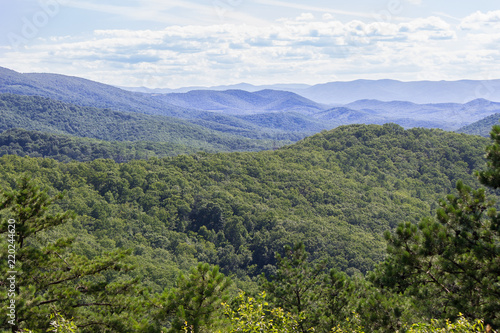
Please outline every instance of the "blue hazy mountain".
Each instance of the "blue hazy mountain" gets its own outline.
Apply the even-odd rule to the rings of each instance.
[[[474,135],[479,135],[485,137],[489,137],[490,132],[493,125],[500,125],[500,113],[496,113],[491,115],[473,123],[465,126],[457,130],[456,132]]]
[[[407,124],[411,124],[415,127],[435,127],[447,130],[455,130],[483,118],[500,111],[500,103],[490,101],[483,99],[477,99],[464,104],[454,103],[416,104],[417,103],[398,101],[384,102],[377,100],[361,100],[344,105],[351,109],[362,111],[369,111],[373,115],[383,116],[387,120],[400,124],[401,126],[408,127]],[[406,124],[401,121],[406,118]],[[415,124],[420,123],[420,125]]]
[[[493,92],[499,80],[485,81],[439,81],[403,82],[392,80],[337,82],[314,86],[300,85],[284,85],[302,93],[281,90],[265,89],[250,92],[242,89],[218,90],[196,90],[183,93],[147,93],[133,92],[81,78],[54,74],[23,74],[0,67],[0,93],[41,96],[75,105],[147,114],[168,116],[172,119],[181,119],[210,130],[250,138],[297,140],[324,129],[331,129],[340,125],[357,123],[372,124],[396,123],[406,128],[415,127],[440,128],[447,130],[456,130],[500,111],[500,104],[480,97],[463,103],[455,101],[459,98],[466,100],[468,95],[478,95]],[[414,100],[425,100],[442,100],[446,103],[421,103]],[[351,101],[343,104],[326,104],[334,101]],[[247,84],[240,84],[240,88],[248,88]],[[311,99],[308,95],[316,97]]]
[[[312,121],[306,122],[303,133],[298,133],[294,130],[269,131],[269,127],[260,127],[258,122],[254,123],[242,118],[202,109],[185,108],[168,103],[162,95],[154,94],[135,93],[104,84],[76,77],[53,74],[23,74],[4,68],[0,68],[0,93],[43,97],[80,106],[131,112],[146,114],[167,116],[173,119],[181,119],[207,129],[253,139],[257,138],[261,139],[298,140],[317,131],[319,126]],[[233,103],[242,105],[242,110],[245,102],[247,108],[254,109],[251,105],[263,100],[262,105],[271,108],[273,103],[289,104],[291,109],[297,110],[292,104],[291,99],[287,101],[282,95],[289,95],[301,103],[300,106],[307,106],[313,109],[320,106],[313,102],[289,92],[278,92],[282,99],[273,99],[268,96],[266,101],[266,92],[248,97],[246,91],[236,91],[232,93],[235,99]],[[209,105],[210,92],[199,101],[199,105]],[[238,93],[242,97],[237,100]],[[287,135],[288,131],[293,134]],[[185,135],[190,135],[187,131]]]
[[[0,93],[9,93],[23,95],[34,95],[53,99],[82,106],[102,108],[112,108],[116,110],[153,114],[161,114],[171,116],[178,116],[182,114],[188,114],[190,110],[183,110],[179,107],[160,103],[150,99],[142,94],[133,93],[108,85],[77,77],[63,75],[43,73],[33,73],[23,74],[4,68],[0,67]]]
[[[459,103],[463,104],[476,99],[485,99],[500,102],[500,80],[487,80],[483,81],[471,80],[449,81],[421,81],[405,82],[394,80],[357,80],[348,82],[333,82],[315,85],[304,89],[292,89],[290,90],[319,103],[332,104],[347,104],[362,99],[374,99],[382,101],[406,101],[420,104],[437,103]]]
[[[201,110],[231,114],[251,114],[271,112],[294,112],[304,114],[312,114],[327,109],[329,106],[319,104],[294,93],[285,91],[271,90],[268,89],[255,92],[250,92],[242,90],[228,90],[224,91],[204,90],[196,90],[184,93],[157,94],[152,97],[153,99],[184,108]]]
[[[360,80],[341,82],[331,82],[313,85],[301,84],[280,84],[255,86],[247,83],[209,87],[187,87],[172,89],[124,88],[129,90],[150,93],[182,93],[194,90],[244,90],[250,92],[254,92],[265,89],[290,91],[319,103],[336,105],[349,103],[363,99],[374,99],[382,101],[407,101],[420,104],[441,103],[458,103],[462,104],[477,99],[485,99],[500,102],[500,80],[469,80],[447,81],[415,81],[405,82],[394,80],[386,79],[382,80]]]
[[[192,86],[177,88],[158,88],[136,87],[118,87],[125,90],[136,92],[149,93],[183,93],[195,90],[212,90],[216,91],[237,90],[242,90],[250,92],[256,92],[262,90],[282,90],[289,91],[305,89],[311,87],[311,85],[303,84],[283,84],[261,85],[254,85],[246,83],[238,83],[240,84],[226,85],[212,86],[208,87],[200,86]]]

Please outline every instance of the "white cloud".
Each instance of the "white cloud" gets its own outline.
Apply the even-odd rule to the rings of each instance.
[[[333,15],[329,13],[326,13],[322,15],[323,20],[333,20],[334,18],[334,16]]]
[[[461,23],[460,27],[465,30],[478,30],[485,27],[500,28],[500,10],[492,11],[485,13],[478,11],[464,18]]]
[[[303,13],[295,19],[298,21],[311,21],[315,19],[314,15],[311,13]]]
[[[454,25],[438,17],[407,19],[403,22],[374,22],[370,20],[352,20],[344,23],[330,15],[317,18],[314,14],[305,13],[295,19],[283,19],[265,26],[237,24],[225,24],[170,26],[160,30],[96,30],[91,38],[73,37],[68,36],[36,42],[22,51],[4,50],[0,55],[0,64],[23,72],[34,71],[56,72],[80,76],[121,86],[175,87],[193,85],[213,85],[245,81],[256,84],[278,82],[297,82],[314,83],[328,81],[338,77],[345,79],[365,78],[430,79],[456,79],[493,72],[500,76],[500,69],[495,72],[493,64],[499,59],[500,34],[490,26],[497,23],[495,13],[476,13]],[[460,32],[463,24],[474,24],[481,23],[478,31]]]
[[[401,24],[400,26],[408,31],[414,32],[417,31],[424,30],[437,31],[450,30],[451,28],[450,24],[449,24],[442,19],[438,17],[433,16],[433,17],[415,19],[406,23]]]

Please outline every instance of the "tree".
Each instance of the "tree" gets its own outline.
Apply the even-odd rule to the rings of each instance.
[[[136,302],[128,296],[134,289],[135,281],[110,281],[111,275],[104,276],[104,273],[112,271],[122,272],[131,268],[123,263],[126,251],[118,250],[90,260],[86,257],[75,255],[70,250],[75,238],[65,238],[53,239],[50,232],[60,225],[74,218],[74,213],[70,212],[54,213],[52,204],[63,196],[59,194],[52,197],[27,177],[23,177],[18,181],[17,189],[11,192],[4,192],[0,207],[2,215],[0,230],[2,237],[2,251],[0,255],[0,269],[2,276],[9,276],[8,283],[1,281],[0,300],[1,304],[11,304],[14,310],[3,307],[0,311],[0,327],[15,332],[24,328],[44,330],[48,328],[47,318],[49,314],[56,312],[67,318],[74,318],[75,325],[89,332],[96,327],[101,330],[125,332],[130,331],[129,323],[129,311],[133,312]]]
[[[58,313],[57,312],[50,315],[50,325],[51,327],[46,331],[47,333],[51,332],[58,333],[73,333],[77,332],[78,329],[74,323],[74,322],[65,318]],[[25,333],[32,333],[34,332],[28,329],[23,329],[22,332]]]
[[[467,333],[485,333],[483,332],[491,333],[495,332],[486,326],[485,328],[482,320],[469,320],[459,313],[459,318],[456,323],[453,323],[448,320],[445,320],[444,323],[434,319],[429,323],[421,323],[413,324],[407,332],[410,333],[425,333],[429,332],[444,333],[448,332]]]
[[[152,303],[159,309],[155,317],[161,321],[166,319],[170,322],[171,328],[170,332],[178,332],[187,326],[195,333],[202,332],[204,327],[209,327],[214,321],[216,312],[221,308],[223,302],[227,300],[227,295],[228,289],[231,284],[231,280],[219,272],[219,267],[204,263],[197,266],[191,270],[190,274],[186,276],[182,274],[179,276],[176,287],[165,291]]]
[[[468,318],[482,318],[500,326],[500,218],[492,200],[488,200],[484,189],[473,190],[459,181],[456,188],[459,195],[450,195],[441,202],[435,218],[424,218],[418,226],[408,223],[400,224],[393,234],[386,234],[388,245],[388,257],[371,278],[378,286],[387,287],[412,296],[430,318],[457,318],[461,312]],[[500,126],[494,126],[491,137],[495,140],[495,144],[487,148],[488,170],[476,173],[482,183],[497,189],[500,185]]]
[[[322,295],[323,307],[321,313],[321,322],[319,326],[326,330],[329,330],[340,322],[344,322],[352,313],[351,311],[354,303],[353,297],[356,293],[356,284],[345,273],[332,269],[325,277],[322,286]]]
[[[236,305],[236,310],[232,309],[228,304],[223,303],[225,315],[231,320],[231,327],[225,331],[232,333],[237,332],[258,333],[262,332],[271,333],[297,333],[301,332],[298,322],[302,318],[298,318],[280,308],[271,308],[268,302],[265,301],[266,295],[265,291],[261,293],[255,298],[245,296],[244,292],[241,292],[235,301]]]
[[[307,260],[308,255],[306,251],[303,243],[298,243],[292,248],[289,246],[285,246],[286,257],[282,258],[279,254],[276,254],[277,264],[278,268],[275,276],[271,276],[271,281],[267,281],[263,276],[263,288],[271,295],[275,305],[296,316],[301,318],[299,325],[301,331],[305,332],[310,328],[315,326],[318,322],[321,311],[319,305],[321,302],[321,283],[322,283],[325,265],[322,262],[315,265],[310,265]]]
[[[494,125],[490,133],[490,137],[494,143],[486,148],[487,156],[486,154],[487,162],[487,169],[482,171],[476,172],[478,178],[482,184],[496,189],[500,187],[500,125]]]

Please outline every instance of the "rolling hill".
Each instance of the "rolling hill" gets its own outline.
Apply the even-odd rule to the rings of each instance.
[[[468,134],[473,135],[479,135],[485,137],[489,137],[491,129],[493,125],[499,125],[500,119],[500,113],[496,113],[473,123],[463,127],[455,132]]]
[[[405,82],[394,80],[359,80],[340,82],[338,81],[312,85],[300,84],[276,84],[255,86],[247,83],[209,87],[185,87],[174,89],[123,88],[132,91],[138,91],[148,93],[182,93],[194,90],[213,90],[217,91],[238,89],[253,92],[266,89],[290,91],[320,103],[329,104],[346,104],[363,99],[374,99],[384,101],[408,101],[420,104],[443,103],[466,103],[472,100],[482,98],[500,102],[497,92],[500,90],[500,80],[469,80],[447,81],[415,81]]]
[[[21,129],[10,129],[0,133],[0,156],[7,155],[12,155],[51,158],[61,162],[80,161],[80,162],[89,161],[102,158],[107,159],[111,159],[119,163],[140,159],[148,159],[154,157],[161,158],[161,157],[195,153],[202,149],[207,152],[216,152],[219,150],[205,146],[201,148],[194,146],[190,147],[178,144],[163,142],[156,142],[140,141],[136,142],[126,141],[106,141],[61,134],[54,134],[36,131],[29,131]]]
[[[66,197],[60,204],[63,209],[73,209],[79,217],[59,233],[77,235],[76,253],[90,255],[119,247],[132,249],[134,261],[141,264],[132,274],[141,278],[142,284],[158,290],[173,284],[175,273],[201,261],[220,265],[224,272],[235,274],[243,279],[273,272],[276,252],[280,253],[285,245],[300,241],[304,242],[313,259],[325,259],[330,267],[336,267],[350,274],[369,271],[384,258],[386,244],[382,234],[404,220],[415,223],[435,210],[438,200],[452,191],[458,178],[475,187],[477,180],[471,173],[484,165],[484,147],[490,142],[484,138],[438,130],[416,129],[405,130],[395,124],[344,126],[309,137],[295,144],[272,151],[184,155],[123,163],[100,159],[88,162],[62,163],[49,159],[8,156],[0,157],[0,185],[7,190],[22,173],[35,177],[52,190],[67,191]]]
[[[142,141],[167,142],[174,144],[186,145],[193,149],[206,149],[219,151],[242,150],[256,150],[269,148],[276,143],[262,141],[210,130],[182,120],[158,115],[150,115],[79,106],[38,96],[25,96],[10,94],[0,94],[0,131],[16,128],[39,131],[56,134],[66,134],[109,141]]]
[[[301,86],[288,86],[291,90],[298,89],[303,93],[309,92],[304,97],[293,92],[267,89],[250,92],[242,90],[198,90],[181,93],[160,94],[131,92],[84,79],[53,74],[22,74],[0,67],[0,92],[22,95],[40,96],[84,107],[92,107],[117,111],[171,117],[165,122],[173,124],[167,129],[173,133],[162,133],[163,139],[170,137],[181,138],[184,134],[186,141],[201,128],[212,133],[227,134],[246,139],[287,140],[296,141],[322,130],[327,130],[343,125],[356,123],[373,124],[396,123],[407,128],[416,127],[437,128],[455,130],[500,111],[500,103],[480,98],[462,103],[453,102],[459,93],[465,101],[470,91],[480,92],[480,84],[495,87],[496,81],[480,82],[475,81],[433,82],[402,82],[391,80],[339,82],[305,88]],[[330,102],[339,96],[348,104],[333,106],[316,102]],[[415,101],[448,99],[447,103],[432,103],[420,104]],[[25,129],[46,130],[44,124],[38,124],[42,127]],[[189,125],[195,125],[196,130],[190,132]],[[65,133],[73,133],[70,128]],[[174,124],[180,124],[176,130]],[[119,140],[128,140],[125,136]],[[141,135],[147,140],[148,135]]]
[[[156,95],[153,98],[180,107],[240,115],[273,112],[293,112],[307,114],[311,114],[328,108],[327,106],[319,104],[291,92],[272,90],[263,90],[255,92],[249,92],[242,90],[228,90],[224,91],[202,90],[196,90],[184,93],[176,93]]]

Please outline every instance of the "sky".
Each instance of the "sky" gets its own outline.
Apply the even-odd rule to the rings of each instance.
[[[20,72],[48,72],[81,77],[117,86],[159,88],[176,88],[190,86],[212,86],[245,83],[257,85],[287,83],[315,84],[334,81],[349,81],[359,79],[394,79],[403,81],[472,79],[477,80],[500,79],[500,3],[496,0],[307,0],[101,0],[0,0],[0,66]]]

